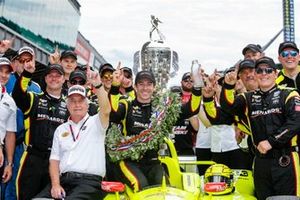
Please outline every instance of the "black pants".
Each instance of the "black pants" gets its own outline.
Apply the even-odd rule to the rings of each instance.
[[[196,151],[197,161],[208,161],[212,159],[212,154],[210,150],[210,148],[196,148]],[[206,170],[210,165],[198,165],[199,176],[200,175],[204,175],[204,174]]]
[[[290,157],[291,161],[289,165],[285,167],[281,167],[279,164],[279,158],[264,158],[256,156],[254,160],[254,183],[258,200],[265,200],[268,196],[283,195],[300,195],[296,193],[299,186],[299,161],[297,153],[293,152]]]
[[[49,155],[38,155],[26,152],[25,151],[23,155],[20,164],[20,166],[16,182],[17,182],[17,189],[18,199],[21,200],[30,200],[37,194],[45,187],[50,183],[49,170]]]
[[[216,162],[216,163],[223,164],[227,165],[229,168],[234,169],[249,169],[251,165],[250,156],[247,152],[244,152],[240,149],[237,149],[226,152],[222,152],[218,153],[213,152],[212,155],[212,160]]]
[[[135,192],[141,190],[147,186],[152,185],[157,185],[162,183],[163,169],[161,165],[158,161],[141,162],[127,161],[121,161],[120,166],[121,170],[123,174],[123,181],[131,186]]]
[[[105,195],[105,194],[101,189],[101,184],[102,178],[98,176],[92,175],[85,176],[83,173],[82,176],[73,176],[71,172],[70,175],[67,172],[68,175],[63,174],[60,178],[60,183],[61,185],[64,189],[66,193],[65,200],[99,200],[104,199]],[[36,194],[35,198],[51,198],[51,184],[49,184],[37,195]]]

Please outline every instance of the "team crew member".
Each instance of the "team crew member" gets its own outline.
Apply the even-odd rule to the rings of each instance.
[[[135,83],[136,97],[134,100],[126,99],[119,100],[119,91],[116,94],[110,93],[110,98],[112,106],[111,118],[113,122],[123,125],[121,130],[124,135],[137,135],[148,127],[150,123],[150,119],[154,111],[151,105],[151,100],[155,87],[155,79],[153,73],[148,71],[140,71],[136,76]],[[133,187],[134,191],[138,191],[146,186],[161,183],[163,172],[162,167],[157,159],[157,152],[154,150],[150,150],[145,153],[139,161],[133,161],[128,159],[120,162],[120,167],[125,178],[124,181]],[[201,99],[201,92],[200,88],[193,88],[191,101],[183,106],[182,107],[182,112],[180,116],[183,118],[188,118],[198,113]],[[120,84],[121,82],[120,70],[117,70],[114,74],[113,81]]]
[[[16,199],[16,190],[15,183],[19,167],[20,160],[22,155],[24,151],[24,146],[23,144],[25,135],[24,120],[24,116],[22,111],[18,107],[17,112],[17,125],[16,140],[16,144],[14,156],[14,163],[12,179],[8,182],[4,190],[5,195],[4,199],[8,200],[12,200]],[[16,72],[12,73],[6,85],[7,93],[11,94],[17,80],[21,74],[24,70],[24,64],[32,59],[35,55],[34,51],[31,47],[25,46],[18,50],[15,54],[12,54],[10,59],[12,66],[15,71]],[[41,90],[40,86],[35,82],[31,80],[28,85],[28,91],[34,92],[40,95]]]
[[[15,103],[11,96],[7,93],[4,85],[6,84],[9,78],[12,68],[10,61],[6,58],[2,57],[0,60],[0,118],[0,180],[5,183],[9,181],[12,175],[13,159],[15,144],[16,120],[16,112],[17,108]],[[4,155],[6,151],[6,155],[5,155],[7,162],[5,162]],[[4,149],[4,140],[5,142],[5,152]]]
[[[113,77],[113,75],[112,75],[115,70],[111,64],[110,63],[106,63],[102,65],[99,68],[99,75],[100,73],[101,82],[102,82],[104,87],[107,92],[109,91],[112,85]]]
[[[299,63],[300,59],[299,50],[297,46],[294,42],[284,42],[280,44],[278,51],[278,59],[284,68],[279,72],[278,77],[276,80],[277,85],[280,85],[293,88],[296,88],[299,94],[300,88],[300,70]]]
[[[175,147],[178,155],[193,155],[195,154],[193,149],[195,140],[195,136],[198,130],[199,126],[199,121],[196,115],[189,118],[180,118],[176,123],[174,127],[172,132],[175,134]],[[181,100],[183,104],[188,103],[190,99],[192,94],[193,82],[190,72],[186,72],[182,77],[181,86]]]
[[[258,200],[264,200],[269,196],[278,195],[300,195],[299,182],[299,158],[296,146],[297,134],[300,130],[300,126],[299,122],[300,116],[300,99],[299,94],[295,91],[281,88],[274,83],[277,76],[276,66],[273,60],[267,57],[264,57],[256,61],[256,75],[258,82],[259,90],[242,94],[234,97],[234,85],[237,79],[236,71],[228,73],[225,77],[225,83],[222,89],[221,98],[221,106],[228,112],[239,115],[247,115],[249,119],[254,144],[256,148],[254,163],[254,182]]]
[[[74,85],[81,85],[85,87],[87,91],[88,86],[87,81],[87,77],[86,72],[82,71],[82,70],[77,69],[70,73],[69,87],[70,87]],[[89,102],[89,107],[88,111],[89,115],[94,115],[98,113],[98,107],[94,102],[90,101]]]
[[[24,71],[17,81],[12,95],[17,105],[24,112],[25,128],[27,131],[25,134],[25,144],[27,148],[22,157],[16,183],[18,199],[23,200],[31,199],[49,183],[49,172],[48,174],[49,157],[53,138],[53,134],[56,128],[67,120],[67,110],[65,101],[62,97],[61,92],[64,81],[64,72],[62,66],[55,64],[48,67],[45,75],[46,89],[45,93],[39,95],[28,91],[28,85],[35,70],[34,59],[24,64]]]
[[[297,89],[298,93],[300,93],[300,68],[299,64],[300,60],[299,50],[297,46],[294,42],[284,42],[279,45],[278,54],[278,59],[282,65],[283,69],[279,72],[278,77],[276,80],[276,85],[281,85],[285,87],[289,87]],[[298,145],[300,148],[300,138],[298,138]]]
[[[97,90],[96,92],[100,106],[98,114],[91,116],[88,113],[88,100],[86,96],[86,91],[84,87],[79,85],[71,86],[68,91],[67,106],[70,113],[70,117],[67,122],[59,126],[56,130],[54,135],[53,144],[50,157],[50,167],[51,185],[47,186],[37,197],[61,199],[79,199],[94,200],[103,199],[103,193],[101,193],[100,182],[105,175],[106,171],[105,166],[105,135],[109,122],[110,106],[107,93],[101,83],[98,73],[95,73],[90,80]]]
[[[264,56],[263,50],[262,49],[260,45],[258,44],[248,44],[242,51],[243,56],[244,54],[244,59],[250,59],[254,61],[255,61]]]

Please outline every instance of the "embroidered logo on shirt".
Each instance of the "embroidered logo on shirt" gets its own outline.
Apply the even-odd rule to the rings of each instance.
[[[63,137],[67,137],[70,133],[68,132],[64,132],[64,134],[63,132],[61,136]]]

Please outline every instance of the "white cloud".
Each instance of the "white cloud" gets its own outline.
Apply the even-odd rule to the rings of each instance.
[[[211,72],[216,68],[221,69],[231,66],[242,57],[241,51],[243,47],[249,43],[257,43],[263,45],[269,41],[282,27],[282,0],[253,0],[249,1],[233,0],[213,0],[209,1],[197,0],[138,0],[125,0],[121,1],[115,0],[80,0],[82,16],[79,29],[91,42],[107,61],[116,64],[120,59],[125,66],[133,67],[133,56],[134,52],[139,50],[144,43],[149,40],[149,31],[151,27],[150,20],[150,14],[157,16],[163,23],[158,26],[167,38],[167,41],[174,50],[178,52],[180,69],[179,76],[171,82],[179,82],[181,75],[186,71],[190,71],[191,60],[195,59],[199,59],[206,71]],[[282,34],[276,41],[266,52],[267,55],[273,57],[277,62],[277,49],[279,44],[283,39]],[[299,2],[295,1],[295,17],[296,25],[299,18],[299,14],[300,6]],[[299,46],[299,31],[296,27],[296,42]]]

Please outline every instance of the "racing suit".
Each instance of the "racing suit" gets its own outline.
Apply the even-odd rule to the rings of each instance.
[[[254,163],[254,183],[258,199],[263,200],[272,195],[300,195],[299,183],[299,161],[297,143],[297,134],[300,130],[300,99],[299,94],[295,91],[280,87],[276,85],[267,92],[259,90],[234,96],[234,86],[225,83],[222,89],[220,101],[222,108],[228,112],[240,116],[244,115],[248,117],[253,140],[255,147],[262,141],[267,140],[272,147],[266,154],[261,154],[256,148]]]
[[[126,136],[134,135],[138,135],[141,131],[146,130],[149,126],[151,117],[153,113],[151,102],[149,103],[140,103],[137,99],[133,99],[129,98],[120,100],[120,95],[118,90],[110,90],[110,99],[112,107],[111,116],[110,118],[113,123],[121,124],[121,129],[122,133]],[[150,150],[145,153],[141,159],[137,161],[133,161],[129,159],[124,160],[119,163],[119,166],[123,177],[123,181],[132,186],[135,192],[140,190],[149,185],[161,184],[163,174],[163,170],[157,158],[157,150]],[[182,105],[181,109],[181,113],[179,118],[183,118],[183,119],[191,117],[199,112],[201,97],[201,90],[193,89],[193,94],[191,100],[187,103]]]
[[[298,92],[300,95],[300,71],[295,78],[295,80],[292,79],[285,75],[285,70],[283,69],[279,72],[278,76],[276,80],[276,84],[279,85],[286,87],[293,88],[295,88]],[[299,148],[300,146],[300,139],[298,136],[298,139],[297,144]],[[300,66],[297,67],[300,68]]]
[[[52,145],[53,135],[56,128],[67,120],[68,114],[65,101],[62,97],[58,99],[50,95],[46,92],[43,94],[38,94],[27,91],[29,82],[32,76],[32,74],[24,70],[24,71],[16,82],[12,95],[17,105],[22,111],[24,113],[25,135],[25,144],[27,147],[21,158],[16,184],[17,192],[17,199],[24,200],[31,199],[39,192],[50,182],[48,169],[49,165],[49,158]]]

